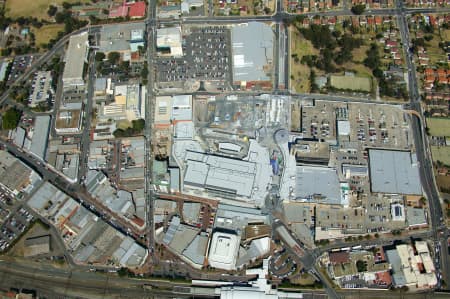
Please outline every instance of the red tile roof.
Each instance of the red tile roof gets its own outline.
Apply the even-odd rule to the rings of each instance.
[[[349,262],[350,260],[349,256],[349,252],[331,252],[329,255],[329,259],[331,263],[336,264]]]
[[[132,18],[140,18],[145,16],[146,10],[146,5],[144,1],[140,1],[142,2],[137,2],[130,6],[129,12],[129,16]]]

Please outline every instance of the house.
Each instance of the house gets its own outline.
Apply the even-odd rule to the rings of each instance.
[[[398,47],[398,45],[397,41],[387,40],[385,44],[385,47],[388,48]]]
[[[380,16],[375,16],[374,19],[375,24],[377,27],[382,25],[382,17]]]
[[[129,7],[129,11],[128,14],[131,19],[141,18],[145,17],[146,9],[146,3],[143,1],[139,1],[141,2],[136,2]]]

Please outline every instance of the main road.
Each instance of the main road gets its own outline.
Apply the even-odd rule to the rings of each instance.
[[[427,197],[428,201],[432,231],[432,235],[435,246],[442,248],[441,253],[436,252],[436,256],[439,262],[436,264],[438,274],[442,271],[443,275],[447,282],[450,277],[450,261],[448,257],[447,244],[448,231],[443,222],[443,216],[440,196],[435,183],[433,167],[428,139],[425,130],[425,126],[420,94],[416,71],[414,64],[412,52],[410,50],[410,38],[407,17],[408,9],[404,8],[403,1],[397,0],[396,3],[398,13],[397,18],[398,26],[400,31],[403,48],[408,70],[408,84],[410,100],[410,109],[415,110],[420,117],[412,116],[412,128],[417,158],[420,164],[420,174],[422,186]]]

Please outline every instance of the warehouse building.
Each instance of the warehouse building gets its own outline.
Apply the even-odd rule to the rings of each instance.
[[[371,186],[371,191],[374,192],[394,194],[401,194],[422,195],[422,188],[419,173],[419,167],[416,155],[408,151],[399,151],[387,150],[369,149],[369,166]]]
[[[264,23],[254,22],[250,22],[242,25],[232,27],[231,33],[232,43],[233,67],[233,83],[241,82],[242,86],[244,82],[265,81],[272,81],[271,76],[273,69],[273,50],[274,46],[273,42],[274,38],[274,33],[271,27]]]

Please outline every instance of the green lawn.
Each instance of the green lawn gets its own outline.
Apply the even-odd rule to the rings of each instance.
[[[62,5],[63,2],[74,3],[79,3],[77,2],[86,3],[90,3],[90,0],[40,0],[6,0],[5,6],[6,10],[6,16],[14,18],[21,17],[35,17],[39,19],[49,19],[47,12],[48,8],[50,4],[55,5]]]
[[[431,146],[432,156],[434,161],[440,161],[447,165],[450,165],[450,146],[440,146],[442,147],[435,146]]]
[[[427,126],[429,129],[429,134],[433,136],[442,136],[440,137],[450,136],[450,118],[426,118]]]

